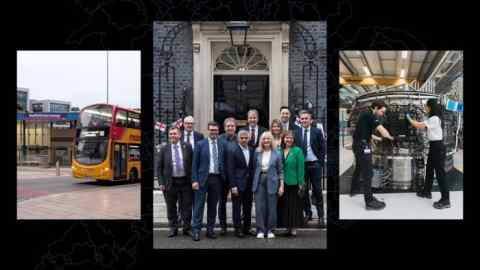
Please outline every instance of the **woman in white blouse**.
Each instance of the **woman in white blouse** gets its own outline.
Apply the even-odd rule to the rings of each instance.
[[[259,145],[254,155],[254,171],[252,189],[255,200],[256,225],[257,229],[257,238],[264,238],[266,234],[268,238],[274,238],[273,230],[275,229],[277,222],[277,195],[281,196],[284,191],[284,182],[282,158],[278,151],[274,150],[272,145],[273,137],[271,132],[267,131],[262,134],[259,141]]]
[[[427,128],[427,135],[429,142],[429,150],[426,168],[425,184],[423,190],[417,192],[417,196],[430,199],[432,197],[431,193],[434,171],[435,171],[441,194],[441,199],[433,204],[433,207],[437,209],[449,208],[450,206],[448,181],[446,179],[444,166],[446,155],[446,150],[443,142],[442,121],[442,115],[439,104],[436,99],[429,99],[425,106],[425,111],[428,115],[428,120],[421,122],[414,120],[407,114],[407,118],[413,127],[418,129],[423,128]]]

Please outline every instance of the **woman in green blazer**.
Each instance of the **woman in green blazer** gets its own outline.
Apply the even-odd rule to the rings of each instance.
[[[279,199],[278,212],[278,227],[286,227],[288,230],[287,235],[296,236],[296,229],[303,224],[304,217],[303,216],[303,194],[305,190],[304,171],[304,155],[302,149],[296,146],[295,147],[294,136],[292,131],[285,131],[282,136],[282,143],[281,154],[283,158],[284,180],[284,195]]]

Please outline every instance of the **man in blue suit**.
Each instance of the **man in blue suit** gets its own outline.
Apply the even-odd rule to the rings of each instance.
[[[240,238],[244,237],[246,235],[253,235],[250,231],[251,223],[252,199],[252,185],[254,149],[248,145],[249,137],[249,132],[245,130],[241,130],[238,134],[238,143],[233,144],[228,150],[227,161],[227,173],[230,183],[233,212],[233,220],[235,231],[235,235]],[[241,220],[241,212],[243,212],[243,227]]]
[[[316,205],[320,227],[325,227],[324,218],[323,199],[321,181],[322,169],[325,157],[325,141],[324,136],[321,130],[313,126],[312,125],[312,116],[310,112],[306,110],[303,110],[299,112],[302,127],[295,129],[295,143],[303,150],[305,158],[305,180],[307,191],[310,184],[312,185],[312,195],[316,200]],[[304,210],[306,215],[305,220],[306,222],[312,219],[311,203],[309,193],[307,192],[304,198]]]
[[[225,178],[224,161],[224,147],[223,142],[218,140],[219,126],[215,121],[208,124],[208,138],[199,142],[194,151],[192,170],[192,188],[194,191],[194,201],[192,225],[192,237],[195,242],[200,240],[199,236],[202,225],[205,202],[207,196],[207,232],[206,237],[215,239],[214,227],[216,219],[218,200],[221,192],[222,182]]]

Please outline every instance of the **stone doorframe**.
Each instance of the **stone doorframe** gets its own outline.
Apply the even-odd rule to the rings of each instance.
[[[225,26],[223,22],[192,22],[193,38],[193,113],[196,121],[195,128],[205,134],[207,130],[207,123],[214,118],[213,104],[214,98],[214,88],[213,81],[215,60],[212,54],[212,43],[217,42],[230,42],[230,38],[229,33],[225,31]],[[288,77],[289,33],[289,23],[279,22],[251,22],[247,37],[247,43],[261,42],[270,44],[270,55],[265,55],[268,60],[269,72],[268,70],[269,80],[269,119],[279,118],[280,115],[279,110],[282,105],[288,105],[288,90],[289,82]],[[247,75],[253,73],[237,71],[228,73],[238,75]]]

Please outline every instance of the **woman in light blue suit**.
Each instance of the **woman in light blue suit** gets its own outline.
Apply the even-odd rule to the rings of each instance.
[[[265,132],[260,136],[259,145],[254,155],[254,172],[252,190],[254,194],[255,200],[256,226],[257,228],[257,238],[264,238],[266,233],[267,238],[273,238],[276,236],[272,232],[277,223],[277,195],[281,196],[284,191],[284,182],[282,158],[280,154],[272,146],[273,137],[271,132]]]

